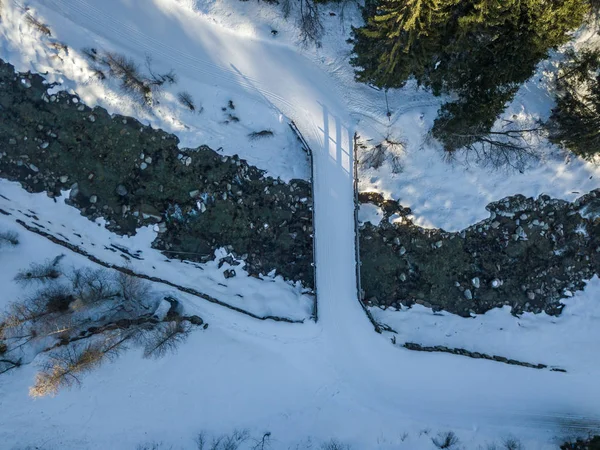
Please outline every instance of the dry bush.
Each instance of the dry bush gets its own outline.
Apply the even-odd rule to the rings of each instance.
[[[346,444],[344,444],[339,441],[335,439],[332,439],[326,443],[322,444],[321,447],[322,450],[349,450],[350,446]]]
[[[177,99],[180,104],[191,111],[194,112],[196,111],[196,106],[194,101],[190,93],[186,91],[182,91],[177,94]],[[199,112],[203,111],[201,109]]]
[[[101,55],[99,61],[108,68],[108,71],[111,76],[119,80],[123,91],[130,94],[139,101],[148,106],[153,105],[153,93],[150,85],[141,73],[139,67],[133,59],[117,53],[111,52],[106,52]]]
[[[68,47],[66,44],[56,41],[58,42],[52,42],[49,44],[47,45],[52,48],[58,52],[62,51],[68,54]]]
[[[13,231],[0,231],[0,248],[4,246],[17,246],[19,243],[18,233],[17,233]]]
[[[30,14],[28,13],[25,17],[25,21],[33,28],[37,30],[44,35],[49,37],[52,35],[51,32],[50,28],[45,24],[40,21]]]
[[[43,263],[32,263],[28,268],[18,272],[14,279],[18,284],[27,285],[31,283],[45,283],[58,279],[62,274],[59,265],[60,259],[56,258],[52,260],[47,260]]]
[[[100,269],[83,268],[74,270],[70,276],[74,296],[77,303],[73,306],[77,309],[93,306],[106,301],[118,299],[120,296],[120,290],[113,276],[108,270]]]
[[[120,86],[123,91],[131,96],[137,101],[146,106],[152,106],[155,102],[155,98],[165,85],[170,85],[177,82],[177,77],[173,70],[163,73],[155,72],[152,68],[152,60],[148,55],[146,58],[146,72],[142,71],[139,66],[133,59],[121,54],[114,52],[108,52],[100,51],[94,48],[84,48],[81,52],[92,62],[91,68],[95,77],[101,80],[106,79],[106,73],[120,82]]]

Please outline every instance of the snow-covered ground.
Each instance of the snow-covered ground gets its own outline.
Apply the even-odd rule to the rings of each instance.
[[[431,309],[418,305],[398,311],[391,309],[369,308],[377,322],[388,324],[398,333],[394,335],[398,343],[412,342],[427,346],[435,346],[440,345],[452,348],[462,348],[470,351],[501,356],[520,361],[561,368],[570,372],[597,374],[597,356],[600,339],[600,330],[598,326],[600,319],[600,280],[596,277],[587,284],[584,292],[577,292],[574,296],[563,301],[566,306],[562,314],[558,318],[544,314],[525,313],[516,318],[510,315],[510,307],[494,309],[485,314],[466,319],[443,311],[434,313]]]
[[[198,314],[210,324],[208,331],[195,333],[176,355],[149,362],[134,352],[86,377],[83,389],[60,393],[56,399],[31,400],[26,395],[36,367],[27,366],[0,380],[0,442],[9,448],[17,444],[72,449],[129,449],[143,441],[162,441],[169,446],[191,448],[191,437],[204,428],[214,434],[247,427],[256,434],[271,431],[274,449],[318,448],[319,443],[333,436],[352,444],[354,449],[432,449],[431,436],[440,431],[455,430],[464,449],[474,449],[512,434],[519,437],[528,450],[556,448],[557,436],[600,428],[600,399],[597,358],[577,366],[587,353],[570,361],[567,373],[536,370],[447,355],[415,353],[392,346],[387,337],[375,334],[357,299],[355,281],[352,170],[352,135],[356,129],[365,137],[385,136],[386,120],[380,93],[352,82],[348,65],[338,56],[344,45],[328,51],[328,37],[319,53],[299,50],[283,32],[273,41],[269,29],[225,28],[206,19],[211,10],[194,11],[199,3],[170,0],[39,0],[30,3],[59,39],[76,52],[83,44],[114,48],[139,57],[150,50],[157,67],[175,69],[179,76],[209,91],[215,87],[230,96],[260,103],[274,112],[272,116],[293,119],[314,151],[315,227],[319,323],[289,324],[259,321],[179,293],[188,312]],[[489,198],[518,192],[528,181],[515,176],[511,185],[500,185],[497,178],[441,164],[441,156],[432,149],[410,151],[406,160],[407,188],[414,190],[414,214],[437,225],[451,227],[481,215]],[[13,17],[12,28],[3,28],[2,52],[21,69],[42,60],[39,36],[28,35],[21,18]],[[25,235],[22,246],[0,256],[2,284],[10,287],[12,266],[28,257],[57,251],[39,236]],[[439,104],[420,92],[411,97],[408,90],[393,93],[392,108],[402,106],[417,119],[421,111]],[[566,196],[568,188],[555,177],[540,178],[530,184],[553,195]],[[563,179],[583,184],[589,167],[579,164],[580,169],[565,174]],[[586,325],[586,316],[574,321],[567,316],[564,330]],[[231,16],[250,9],[250,5],[229,2]],[[432,196],[441,212],[426,206],[427,196]],[[456,188],[458,173],[470,187]],[[258,11],[270,11],[271,6],[252,4]],[[511,350],[494,341],[494,351]],[[265,18],[247,19],[259,26]],[[537,339],[549,336],[546,326]],[[137,238],[149,242],[142,231]],[[488,334],[481,332],[482,347]],[[504,312],[503,320],[515,320]],[[64,75],[79,89],[75,79]],[[163,262],[156,270],[166,270]],[[419,129],[412,121],[410,130]]]
[[[77,246],[106,263],[130,268],[138,273],[161,278],[181,286],[191,288],[215,298],[227,304],[232,305],[259,316],[279,316],[301,321],[312,316],[314,300],[311,295],[305,293],[301,285],[288,283],[280,275],[265,276],[263,281],[250,276],[238,266],[234,266],[238,276],[226,279],[222,273],[232,267],[226,262],[219,268],[219,260],[228,254],[223,248],[215,252],[215,259],[206,263],[186,263],[175,260],[168,261],[160,251],[150,248],[158,233],[150,226],[139,229],[135,237],[119,236],[106,229],[102,220],[92,222],[75,208],[63,203],[68,196],[67,191],[55,201],[43,194],[29,194],[16,183],[0,179],[0,208],[12,214],[8,221],[20,220],[69,243]],[[121,248],[138,258],[132,258],[117,249]],[[37,258],[34,252],[29,258]]]

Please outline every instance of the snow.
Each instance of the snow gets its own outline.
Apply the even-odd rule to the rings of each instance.
[[[455,430],[465,448],[474,448],[515,434],[528,450],[554,449],[560,436],[600,429],[600,392],[597,388],[598,358],[588,358],[595,331],[585,334],[594,319],[577,309],[556,329],[582,331],[572,339],[552,334],[553,341],[592,337],[579,355],[559,357],[541,344],[543,360],[568,366],[569,373],[536,370],[448,355],[415,353],[394,346],[387,335],[376,334],[356,298],[352,137],[356,130],[364,138],[382,139],[390,129],[383,105],[383,93],[353,83],[346,59],[347,44],[328,47],[344,33],[338,30],[325,37],[322,51],[299,50],[283,26],[279,40],[265,37],[271,27],[226,27],[252,8],[258,10],[240,23],[269,24],[272,8],[261,4],[164,0],[40,0],[31,2],[59,39],[70,45],[74,62],[58,70],[45,53],[38,37],[29,34],[15,12],[2,27],[2,54],[19,67],[51,71],[50,79],[63,77],[69,87],[85,90],[84,101],[104,103],[105,87],[85,83],[85,68],[77,51],[82,44],[117,49],[140,58],[150,51],[157,66],[175,69],[190,91],[215,94],[219,103],[230,96],[247,106],[246,113],[273,129],[273,117],[294,120],[314,152],[315,228],[319,321],[300,324],[260,321],[177,292],[187,313],[199,314],[210,325],[207,331],[195,332],[176,354],[157,361],[144,360],[135,351],[87,376],[81,390],[64,391],[53,399],[32,400],[26,396],[36,368],[30,364],[0,379],[0,442],[9,445],[42,445],[52,448],[129,449],[142,442],[156,440],[175,447],[190,448],[192,435],[204,429],[216,434],[244,427],[259,435],[268,430],[275,438],[273,449],[318,448],[321,442],[334,436],[358,449],[432,449],[431,437],[439,431]],[[568,165],[551,161],[523,175],[488,174],[478,169],[446,165],[436,147],[417,147],[440,102],[410,87],[390,94],[391,124],[402,127],[408,143],[403,173],[395,177],[374,174],[371,182],[387,194],[401,195],[403,205],[410,206],[421,223],[452,228],[482,217],[484,204],[508,193],[545,191],[568,198],[570,188],[587,189],[595,183],[582,174],[595,175],[595,169],[577,160]],[[296,288],[280,282],[275,293],[266,291],[268,283],[233,285],[222,290],[196,270],[187,272],[184,265],[159,261],[147,247],[154,232],[147,227],[132,238],[117,238],[70,212],[59,202],[48,207],[45,196],[24,194],[11,183],[0,184],[13,211],[26,205],[40,214],[43,225],[70,233],[76,228],[86,249],[117,261],[121,258],[101,250],[102,243],[117,242],[133,250],[141,249],[148,263],[130,262],[150,274],[153,262],[162,274],[226,297],[234,292],[262,294],[270,300],[287,291],[286,312],[304,310]],[[545,316],[524,317],[532,332],[520,334],[527,344],[521,351],[503,346],[498,331],[489,331],[511,318],[503,311],[497,321],[485,318],[480,332],[468,328],[472,323],[459,321],[461,328],[480,336],[480,346],[533,357],[535,340],[550,339],[549,320]],[[10,295],[19,294],[11,280],[15,269],[30,258],[57,251],[43,238],[23,232],[23,245],[0,255],[0,281]],[[210,10],[198,13],[198,5],[215,5],[223,22],[219,25],[211,22]],[[163,118],[160,126],[184,128],[178,120]],[[196,142],[209,142],[213,129],[205,136],[195,133]],[[15,217],[0,216],[1,223],[11,228]],[[267,167],[281,167],[274,155],[270,153]],[[69,255],[77,263],[85,263],[80,257]]]

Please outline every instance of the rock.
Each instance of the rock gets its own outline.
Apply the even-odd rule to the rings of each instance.
[[[155,226],[155,230],[159,233],[165,233],[167,230],[167,226],[164,222],[160,222]]]
[[[407,277],[405,273],[401,273],[399,277],[400,281],[405,282],[407,279]]]
[[[47,142],[43,142],[40,146],[40,148],[45,149],[49,146],[49,143]]]
[[[500,224],[501,223],[497,221],[493,221],[495,222],[492,222],[491,227],[495,229],[499,228]]]
[[[480,279],[477,277],[476,277],[471,280],[471,281],[474,288],[479,289],[480,287]]]
[[[202,318],[196,315],[193,315],[188,318],[188,319],[191,324],[199,326],[204,324],[204,322]]]
[[[491,281],[491,284],[492,288],[498,288],[502,285],[502,281],[498,279],[495,279]]]
[[[149,166],[144,162],[143,161],[140,165],[140,169],[143,170],[144,170]]]
[[[60,182],[64,184],[65,183],[68,181],[68,176],[66,175],[64,175],[59,178]]]
[[[223,274],[226,279],[232,278],[236,276],[236,273],[234,269],[228,269],[224,271]]]
[[[98,198],[96,195],[92,195],[91,197],[90,195],[89,201],[90,203],[95,204],[97,202]]]
[[[37,173],[38,171],[39,173],[39,168],[35,165],[33,164],[29,164],[29,168],[33,171]]]
[[[441,248],[443,244],[443,241],[439,240],[441,241],[437,241],[435,244],[436,249],[437,248]]]
[[[9,145],[15,145],[17,144],[17,140],[14,138],[10,138],[9,141]]]
[[[463,293],[464,297],[468,300],[472,300],[473,298],[472,293],[470,289],[465,289],[465,291]]]
[[[116,193],[120,196],[125,196],[128,194],[128,190],[127,189],[124,185],[120,184],[119,184],[116,189]]]
[[[72,200],[75,199],[79,192],[78,185],[78,183],[74,183],[70,188],[69,198]]]
[[[195,198],[199,196],[200,192],[199,190],[193,190],[189,192],[189,195],[191,198]]]
[[[89,121],[93,123],[93,121],[94,123],[96,119],[94,115],[92,114],[88,116]]]
[[[404,255],[406,252],[406,250],[404,246],[402,246],[399,250],[399,254],[402,255]]]
[[[152,164],[153,159],[151,158],[153,157],[149,157],[149,156],[145,158],[144,161],[148,164]]]

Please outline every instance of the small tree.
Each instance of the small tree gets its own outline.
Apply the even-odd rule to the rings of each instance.
[[[56,258],[52,260],[48,260],[43,263],[32,263],[28,268],[18,272],[14,279],[17,283],[25,285],[32,283],[46,283],[55,280],[60,277],[62,273],[58,264],[60,260]]]
[[[71,344],[52,352],[42,366],[42,370],[37,374],[35,384],[30,389],[29,393],[31,397],[55,396],[61,388],[81,385],[81,377],[98,367],[106,360],[117,356],[128,336],[113,335],[94,342],[81,345]]]
[[[143,356],[146,358],[160,358],[169,353],[174,353],[179,345],[186,341],[191,331],[191,324],[187,321],[177,320],[159,324],[149,331],[142,334],[142,340],[144,347]]]
[[[5,246],[16,246],[19,244],[19,240],[18,235],[16,232],[12,231],[0,231],[0,248],[4,247]]]

